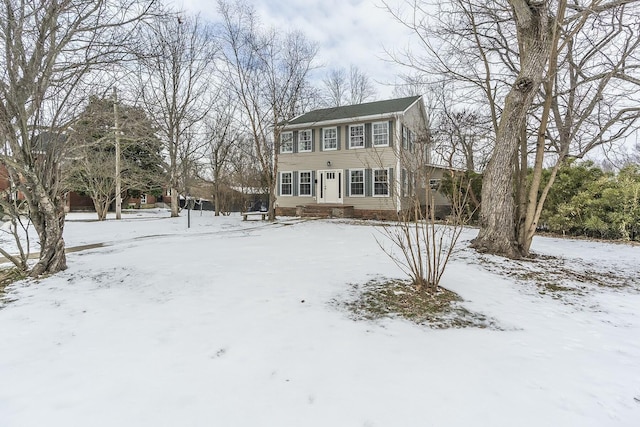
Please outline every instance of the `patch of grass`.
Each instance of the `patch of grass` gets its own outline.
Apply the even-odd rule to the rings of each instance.
[[[343,304],[356,320],[376,320],[384,318],[402,318],[417,324],[431,327],[436,329],[474,327],[499,329],[494,321],[480,314],[471,312],[461,306],[462,299],[455,293],[439,286],[435,293],[419,292],[409,283],[401,280],[373,280],[363,285],[354,285],[354,299]]]
[[[545,291],[556,292],[573,292],[578,291],[574,288],[560,285],[556,283],[540,283],[539,286],[543,287]]]
[[[9,269],[0,270],[0,308],[2,307],[3,303],[7,302],[5,292],[6,287],[15,282],[27,278],[24,272],[16,268],[7,268]]]
[[[640,270],[632,268],[622,268],[617,270],[610,265],[603,267],[578,258],[568,259],[563,257],[537,254],[533,254],[531,258],[512,260],[500,258],[493,256],[481,255],[476,262],[490,272],[507,277],[520,284],[526,285],[523,289],[534,292],[544,298],[550,298],[575,307],[586,307],[584,297],[602,290],[606,290],[636,293],[640,292],[640,283],[637,279]]]

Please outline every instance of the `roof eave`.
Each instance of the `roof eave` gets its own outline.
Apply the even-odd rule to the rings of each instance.
[[[308,122],[293,124],[289,124],[284,126],[283,130],[291,130],[328,125],[338,125],[347,123],[371,121],[396,118],[398,114],[403,114],[402,110],[397,112],[388,112],[371,115],[351,117],[337,119],[323,120],[312,122]]]

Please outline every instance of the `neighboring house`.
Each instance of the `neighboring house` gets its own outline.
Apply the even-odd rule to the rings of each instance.
[[[398,211],[409,208],[417,187],[426,188],[427,182],[418,183],[409,164],[428,165],[429,157],[416,161],[417,154],[428,156],[429,149],[417,149],[416,144],[426,143],[427,127],[425,109],[421,96],[410,97],[339,107],[315,110],[288,121],[281,130],[280,152],[278,158],[278,171],[276,211],[277,215],[313,215],[338,216],[364,218],[395,218]],[[449,204],[445,197],[437,193],[437,187],[444,169],[434,168],[429,187],[436,190],[436,206]]]

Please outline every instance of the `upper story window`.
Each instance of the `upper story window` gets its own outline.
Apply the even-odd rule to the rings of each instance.
[[[322,141],[323,145],[323,150],[326,151],[333,150],[337,150],[337,127],[327,128],[323,129]]]
[[[293,133],[291,132],[283,132],[281,135],[281,153],[293,153]]]
[[[349,148],[364,148],[365,144],[364,129],[364,124],[360,125],[353,125],[349,126]]]
[[[380,122],[378,123],[373,123],[372,127],[373,131],[373,146],[389,146],[389,122]]]
[[[303,130],[298,132],[298,152],[312,152],[312,130]]]

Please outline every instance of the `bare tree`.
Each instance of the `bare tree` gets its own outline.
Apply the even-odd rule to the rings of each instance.
[[[68,142],[68,155],[63,167],[65,185],[67,189],[84,193],[91,197],[99,220],[104,220],[111,204],[119,194],[116,190],[116,182],[120,174],[120,190],[122,194],[131,191],[145,192],[160,189],[162,183],[160,145],[150,121],[142,109],[118,103],[118,129],[115,129],[116,117],[114,117],[114,99],[91,97],[88,105],[73,125],[73,130],[70,134]],[[119,168],[116,173],[116,143],[121,144],[122,152]],[[115,132],[118,132],[119,141],[117,142]]]
[[[348,71],[344,68],[337,68],[331,69],[323,80],[325,90],[324,101],[325,105],[331,107],[338,107],[344,105],[350,105],[359,104],[373,99],[376,93],[375,89],[368,75],[356,66],[351,65]]]
[[[205,133],[208,144],[209,161],[212,175],[215,210],[215,216],[219,216],[222,208],[223,190],[230,185],[233,168],[232,161],[236,150],[239,150],[240,134],[237,123],[237,107],[232,93],[221,90],[217,101],[206,120]]]
[[[433,82],[429,81],[428,77],[419,72],[408,74],[399,75],[399,81],[396,81],[393,86],[393,95],[399,98],[419,95],[428,96],[427,94],[433,92],[432,89]]]
[[[167,154],[166,169],[171,197],[171,217],[179,216],[179,192],[187,190],[197,157],[202,155],[202,142],[198,134],[198,125],[206,115],[210,107],[210,94],[212,75],[210,64],[213,60],[216,48],[212,32],[197,16],[177,15],[158,17],[147,30],[145,43],[141,45],[139,79],[142,89],[142,98],[146,108],[160,133]]]
[[[350,104],[359,104],[373,99],[376,93],[375,89],[368,75],[357,67],[358,66],[351,65],[349,71],[349,83],[350,95],[349,100]]]
[[[441,81],[429,81],[424,75],[401,75],[401,81],[394,84],[394,95],[400,97],[422,94],[425,104],[430,131],[432,153],[429,153],[433,163],[447,166],[451,168],[465,168],[471,171],[484,170],[493,144],[493,136],[490,117],[478,108],[457,104],[455,91],[450,89],[451,84]]]
[[[402,171],[399,189],[403,207],[397,206],[397,221],[382,227],[385,239],[379,239],[378,243],[383,250],[410,279],[416,291],[434,294],[438,291],[440,281],[453,254],[460,235],[474,212],[466,210],[469,190],[461,176],[450,169],[444,173],[450,174],[452,183],[451,208],[444,221],[439,221],[436,206],[437,188],[433,188],[430,184],[435,176],[435,168],[428,163],[431,140],[430,133],[422,135],[411,148],[400,152]]]
[[[266,31],[260,27],[253,7],[242,1],[230,4],[222,0],[218,0],[218,10],[222,17],[220,36],[222,44],[222,58],[219,65],[226,84],[233,88],[239,101],[243,116],[253,143],[256,157],[264,175],[270,193],[269,220],[275,220],[276,185],[277,181],[277,162],[280,146],[280,130],[285,121],[300,113],[300,104],[317,48],[312,44],[299,32],[288,33],[282,36],[274,29]]]
[[[452,109],[447,105],[443,105],[443,109],[438,116],[434,139],[434,149],[445,161],[448,166],[473,171],[484,169],[492,143],[491,136],[486,130],[487,121],[480,112],[468,109]]]
[[[541,113],[534,115],[534,119],[540,117],[539,122],[535,122],[536,136],[535,156],[532,179],[527,179],[521,174],[518,189],[521,194],[517,233],[518,241],[524,255],[528,254],[546,198],[555,180],[558,170],[570,158],[581,158],[599,146],[608,150],[631,133],[637,131],[640,108],[632,99],[636,99],[640,93],[640,80],[636,77],[640,64],[637,54],[640,43],[640,21],[630,18],[640,13],[640,1],[610,1],[606,2],[595,2],[587,9],[575,4],[566,4],[569,13],[561,22],[562,27],[557,33],[540,97],[543,101]],[[542,170],[546,163],[552,165],[550,178],[542,188]],[[553,154],[553,161],[549,162],[548,152]],[[566,15],[562,9],[557,15]]]
[[[346,71],[344,68],[335,68],[330,70],[327,75],[323,80],[325,91],[325,104],[328,106],[338,107],[345,104],[345,96],[348,91],[348,81]]]
[[[32,226],[29,217],[25,215],[26,201],[19,197],[19,192],[15,183],[9,178],[8,174],[0,177],[6,186],[0,194],[0,208],[3,215],[8,217],[9,227],[0,229],[0,234],[7,235],[18,253],[0,246],[0,254],[12,263],[17,268],[19,272],[23,273],[28,271],[28,262],[31,242],[29,234]]]
[[[395,56],[399,61],[417,70],[456,84],[455,91],[466,100],[485,105],[492,122],[496,140],[502,140],[493,153],[496,159],[486,172],[483,190],[492,199],[483,199],[483,226],[475,243],[478,248],[510,256],[527,256],[544,201],[555,175],[544,188],[540,188],[542,166],[551,162],[556,170],[569,157],[581,157],[594,148],[614,144],[634,129],[638,111],[628,97],[634,97],[638,81],[633,76],[638,67],[635,52],[638,39],[637,0],[627,0],[559,2],[455,0],[432,14],[423,2],[411,2],[412,14],[402,15],[400,9],[388,9],[416,34],[428,55],[420,56],[411,51]],[[534,68],[543,70],[541,84],[534,88],[535,95],[523,120],[514,120],[513,99],[524,72],[531,72]],[[523,26],[529,17],[545,12],[553,22],[532,27],[531,35]],[[546,44],[546,59],[537,62],[527,34]],[[518,132],[511,126],[508,144],[503,139],[507,128],[515,123],[520,125]],[[526,176],[533,164],[533,180]]]
[[[58,272],[66,268],[63,234],[64,222],[64,203],[60,175],[60,168],[64,153],[66,133],[86,92],[87,86],[95,76],[91,73],[113,64],[122,59],[132,40],[132,31],[137,23],[148,14],[155,2],[151,0],[43,0],[5,0],[0,3],[0,42],[3,47],[0,63],[0,135],[7,149],[0,159],[19,191],[25,197],[30,219],[38,235],[40,246],[39,260],[29,272],[33,276]]]

